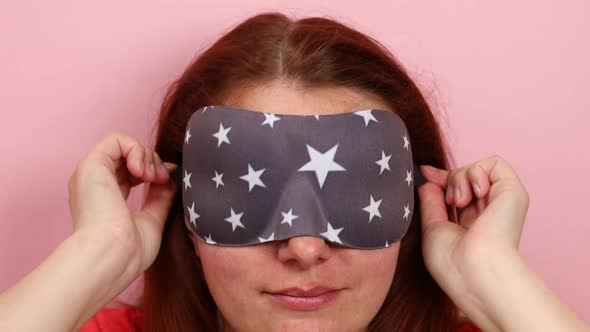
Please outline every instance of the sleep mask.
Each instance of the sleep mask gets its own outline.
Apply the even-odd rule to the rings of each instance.
[[[292,115],[262,112],[221,105],[209,105],[200,108],[192,114],[187,124],[182,153],[182,162],[171,176],[181,187],[185,226],[192,232],[208,243],[223,246],[244,246],[285,239],[298,236],[316,236],[341,246],[363,249],[385,248],[399,241],[408,230],[414,207],[414,188],[426,182],[413,160],[407,128],[401,118],[392,111],[373,109],[326,115]]]

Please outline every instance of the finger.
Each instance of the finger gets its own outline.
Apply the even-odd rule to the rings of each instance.
[[[174,163],[170,162],[163,162],[163,165],[169,173],[172,172],[178,167],[178,165]],[[169,175],[171,174],[167,174]]]
[[[486,205],[483,199],[478,199],[475,201],[473,201],[464,208],[457,208],[457,212],[459,224],[467,229],[469,229],[484,209],[485,209]]]
[[[418,187],[418,191],[420,200],[420,208],[422,228],[423,232],[430,227],[439,222],[446,222],[449,220],[443,194],[442,188],[433,183],[428,182]]]
[[[449,183],[450,181],[449,190],[454,190],[453,194],[454,200],[453,204],[459,208],[463,208],[469,204],[475,198],[479,198],[485,196],[489,183],[488,177],[483,168],[477,162],[460,169],[455,173],[450,176]],[[486,191],[481,191],[483,186]]]
[[[148,148],[145,148],[144,161],[146,166],[145,167],[144,178],[145,180],[150,182],[154,181],[155,177],[155,170],[152,151]]]
[[[524,199],[529,197],[522,183],[513,169],[505,160],[498,156],[494,155],[476,163],[483,172],[484,181],[481,185],[485,185],[486,179],[493,192],[490,190],[490,199],[496,198],[499,194],[510,191],[515,192]]]
[[[148,191],[145,203],[138,215],[136,222],[139,231],[144,242],[152,245],[146,245],[146,247],[158,249],[164,226],[168,217],[170,209],[173,203],[174,197],[177,191],[177,186],[172,180],[163,184],[151,183],[146,185]],[[157,253],[155,251],[151,257],[155,257]]]
[[[486,205],[477,218],[477,222],[473,223],[472,228],[487,229],[482,231],[497,239],[498,243],[505,243],[517,250],[519,245],[521,235],[528,207],[528,194],[525,189],[520,180],[510,165],[499,156],[493,156],[477,162],[477,163],[485,173],[490,186],[488,192],[485,197],[476,201],[479,204],[484,204],[484,200]]]
[[[83,192],[79,197],[84,197],[83,202],[78,202],[72,205],[81,206],[90,202],[100,202],[107,204],[106,200],[112,198],[116,200],[116,197],[112,196],[112,190],[119,189],[124,200],[126,199],[126,185],[122,184],[118,170],[124,168],[125,158],[128,165],[131,161],[133,156],[138,157],[143,149],[138,141],[128,136],[118,133],[113,133],[103,139],[87,153],[87,154],[78,164],[72,178],[72,191],[78,191]],[[131,170],[139,174],[139,163],[135,163]],[[109,213],[101,206],[96,208],[99,214]],[[76,214],[77,207],[72,208]]]
[[[163,184],[151,183],[149,185],[148,192],[142,211],[150,214],[163,226],[165,220],[167,216],[178,187],[172,180]]]
[[[141,210],[134,213],[134,217],[139,234],[146,249],[145,255],[141,267],[142,271],[148,268],[153,262],[160,248],[163,230],[165,224],[177,190],[177,186],[174,182],[170,181],[163,184],[151,183],[147,183],[145,187],[147,191],[146,200]],[[146,257],[152,258],[148,261]]]
[[[468,178],[467,174],[469,170],[477,166],[475,165],[471,165],[462,168],[457,171],[451,175],[449,180],[450,184],[449,187],[449,191],[453,190],[453,204],[458,207],[462,208],[466,206],[472,201],[474,194],[473,195],[471,184]]]
[[[442,188],[446,188],[447,186],[448,176],[449,172],[447,170],[441,169],[428,165],[420,165],[420,169],[421,173],[425,176],[428,181],[438,185]]]
[[[437,168],[429,165],[421,165],[420,168],[421,171],[428,181],[433,183],[437,185],[442,188],[445,192],[445,200],[446,204],[451,205],[454,203],[453,189],[448,187],[450,187],[450,180],[452,177],[453,173],[457,171],[449,171],[442,169]]]
[[[130,155],[127,159],[127,167],[133,175],[137,178],[141,178],[146,170],[145,157],[145,148],[142,146],[138,146]]]
[[[493,209],[487,209],[483,211],[482,216],[486,215],[508,222],[514,222],[514,220],[524,220],[528,206],[528,194],[512,167],[504,160],[498,156],[492,156],[477,163],[483,169],[489,180],[490,185],[489,192],[489,206],[503,204]]]
[[[490,185],[488,177],[483,168],[479,164],[475,164],[474,166],[468,168],[466,172],[467,179],[471,185],[471,187],[477,198],[480,198],[486,195]]]
[[[141,176],[142,171],[140,162],[143,151],[143,146],[136,139],[120,133],[113,133],[102,140],[90,151],[87,158],[95,160],[101,163],[112,171],[113,174],[116,174],[116,169],[121,163],[121,159],[126,159],[128,168],[135,176]]]
[[[159,155],[154,150],[154,156],[156,172],[156,178],[155,182],[159,183],[163,183],[167,182],[169,178],[169,174],[167,169],[165,168],[161,159]]]
[[[164,165],[164,164],[158,154],[158,153],[148,148],[142,146],[142,158],[140,162],[142,164],[146,164],[142,167],[143,171],[139,176],[132,175],[130,179],[132,186],[134,186],[137,184],[145,182],[153,182],[162,184],[167,182],[169,178],[169,173],[168,166]],[[173,165],[175,164],[169,163]]]
[[[131,174],[130,170],[125,167],[118,167],[116,173],[117,171],[117,181],[120,187],[125,199],[127,199],[129,195],[132,188],[142,183],[145,183],[143,179]]]

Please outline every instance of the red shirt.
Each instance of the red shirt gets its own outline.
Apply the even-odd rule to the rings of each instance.
[[[79,332],[141,332],[143,328],[142,321],[142,313],[130,306],[122,306],[120,307],[105,307],[98,311],[86,324],[82,326]]]
[[[122,307],[104,307],[91,318],[78,332],[142,332],[142,313],[139,311],[129,306],[124,306]],[[457,332],[482,332],[476,325],[470,323],[462,326]]]

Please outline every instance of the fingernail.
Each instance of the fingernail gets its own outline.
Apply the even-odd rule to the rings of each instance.
[[[454,200],[453,202],[454,196],[453,198],[454,194],[453,189],[452,187],[448,187],[447,189],[447,193],[449,204],[453,204]]]
[[[156,172],[159,172],[166,173],[167,176],[167,171],[163,166],[162,160],[161,159],[157,153],[155,153],[154,161],[154,165],[157,169]]]
[[[160,163],[160,168],[163,173],[167,175],[169,174],[167,169],[166,168],[163,164],[164,163]]]
[[[461,192],[459,187],[457,186],[455,189],[455,203],[459,201],[460,201],[461,197]]]
[[[143,158],[140,162],[140,171],[143,172],[144,170],[144,163]]]
[[[420,168],[421,172],[425,172],[424,171],[428,172],[432,172],[437,170],[438,169],[430,165],[424,164],[419,166],[421,167]]]
[[[480,189],[478,184],[477,183],[473,183],[472,185],[475,193],[476,193],[476,196],[479,197],[480,195]]]
[[[420,165],[419,167],[422,172],[425,170],[427,170],[431,167],[429,165],[423,164],[424,165]]]
[[[163,162],[163,167],[165,167],[168,172],[174,171],[178,166],[177,164],[170,162]]]

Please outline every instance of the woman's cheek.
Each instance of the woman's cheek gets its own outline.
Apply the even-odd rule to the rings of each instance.
[[[386,296],[393,281],[396,269],[399,250],[399,245],[388,248],[380,249],[379,255],[368,255],[364,260],[367,265],[362,271],[364,271],[362,276],[364,289],[363,293],[369,299],[373,299],[374,304],[373,307],[380,308]]]
[[[254,286],[252,282],[256,280],[257,271],[256,267],[263,268],[259,263],[252,259],[257,257],[251,253],[251,248],[222,247],[204,244],[200,249],[202,266],[205,277],[211,293],[221,294],[225,293],[228,296],[238,296],[245,291]]]

